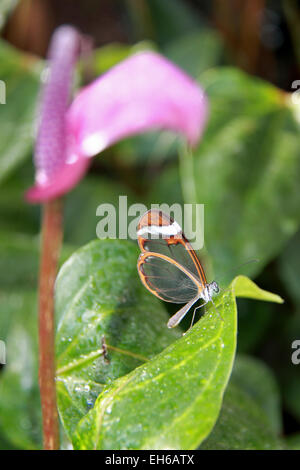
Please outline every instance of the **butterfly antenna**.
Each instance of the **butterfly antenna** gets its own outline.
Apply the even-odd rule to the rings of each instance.
[[[234,269],[237,269],[235,270],[239,269],[244,266],[250,264],[258,262],[260,262],[260,259],[253,258],[253,259],[247,261],[235,267]]]
[[[242,267],[246,265],[251,264],[256,262],[260,262],[260,260],[258,259],[251,259],[241,264],[229,269],[225,271],[222,277],[224,278],[224,274],[225,275],[230,272],[235,272]]]

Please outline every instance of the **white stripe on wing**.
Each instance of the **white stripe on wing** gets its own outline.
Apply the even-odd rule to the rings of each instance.
[[[145,234],[160,235],[164,235],[168,236],[177,235],[182,232],[182,230],[178,223],[175,220],[173,223],[169,225],[161,226],[152,225],[143,227],[137,231],[137,235],[139,236],[143,236]]]

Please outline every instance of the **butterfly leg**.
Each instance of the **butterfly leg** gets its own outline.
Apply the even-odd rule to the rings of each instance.
[[[219,317],[220,317],[221,321],[224,321],[223,317],[221,315],[217,309],[216,308],[214,301],[211,298],[210,300],[205,302],[199,306],[195,308],[193,313],[192,320],[190,326],[186,332],[182,334],[184,334],[184,335],[192,328],[194,321],[196,310],[203,307],[204,306],[210,301],[211,301],[215,310]]]
[[[182,334],[184,334],[184,335],[192,328],[194,321],[196,310],[200,309],[201,308],[207,304],[209,302],[207,301],[205,302],[199,306],[195,308],[193,313],[192,320],[190,326],[186,332]]]

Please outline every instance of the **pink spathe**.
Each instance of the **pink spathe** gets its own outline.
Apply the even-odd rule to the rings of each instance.
[[[67,192],[78,183],[88,169],[90,158],[123,138],[150,130],[160,130],[167,129],[182,134],[191,146],[195,146],[201,136],[207,116],[207,100],[200,86],[179,68],[157,53],[151,52],[141,52],[131,56],[81,90],[68,108],[68,102],[73,68],[80,49],[79,34],[72,27],[61,27],[52,40],[50,51],[50,64],[51,68],[49,80],[45,87],[42,101],[41,118],[35,153],[36,185],[27,192],[27,199],[32,202],[40,202],[57,197]]]

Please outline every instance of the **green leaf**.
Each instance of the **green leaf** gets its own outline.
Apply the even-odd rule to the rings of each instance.
[[[299,206],[300,202],[299,184],[300,170],[300,140],[299,123],[289,95],[269,84],[233,68],[218,68],[204,73],[200,80],[208,95],[210,103],[210,117],[207,128],[192,161],[186,155],[182,156],[182,180],[185,202],[205,203],[205,243],[214,263],[216,279],[230,279],[230,270],[235,271],[237,266],[254,258],[261,262],[248,265],[247,272],[254,274],[259,272],[268,261],[278,254],[282,247],[298,228],[300,220]],[[190,187],[195,187],[195,201]]]
[[[235,385],[230,383],[225,393],[223,405],[220,415],[213,431],[209,437],[201,446],[201,450],[271,450],[282,449],[282,444],[273,431],[263,411],[247,393]]]
[[[57,334],[58,389],[59,409],[65,427],[76,448],[122,449],[163,448],[183,449],[196,447],[207,435],[216,421],[234,358],[236,338],[236,310],[234,288],[241,295],[249,294],[262,299],[279,301],[276,296],[272,297],[242,277],[235,279],[229,289],[217,297],[216,306],[219,316],[210,306],[206,315],[184,336],[178,339],[179,331],[166,329],[167,318],[162,304],[144,288],[136,272],[137,248],[130,242],[114,240],[93,241],[78,251],[65,263],[58,277],[56,286],[57,314],[60,319]],[[102,340],[105,336],[108,357],[103,356]]]
[[[1,31],[5,24],[6,20],[9,16],[16,6],[18,4],[19,0],[3,0],[1,1],[0,10],[0,31]]]
[[[19,53],[1,40],[0,45],[0,78],[5,83],[6,93],[6,104],[0,104],[0,183],[5,178],[29,156],[32,145],[34,130],[34,122],[36,103],[39,81],[38,72],[40,72],[40,68],[37,61],[31,57]]]
[[[179,335],[178,330],[168,330],[165,326],[168,318],[161,303],[144,289],[137,275],[136,265],[138,254],[137,248],[133,243],[115,240],[94,241],[73,254],[60,271],[56,286],[56,314],[60,321],[56,337],[58,377],[57,381],[59,410],[65,427],[70,436],[78,421],[93,406],[94,402],[104,385],[127,373],[149,358],[161,351]],[[109,346],[109,364],[102,358],[102,340],[103,336]]]
[[[261,361],[250,356],[242,355],[238,355],[235,362],[230,383],[232,383],[239,387],[239,389],[247,393],[264,412],[269,421],[269,425],[273,431],[274,434],[279,435],[282,431],[280,394],[279,389],[274,376],[268,366]]]

